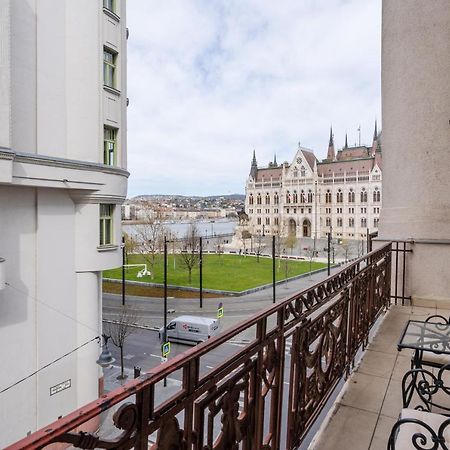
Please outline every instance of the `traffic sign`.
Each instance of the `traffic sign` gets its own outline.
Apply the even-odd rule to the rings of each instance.
[[[217,318],[221,319],[224,315],[224,310],[223,306],[220,306],[217,311]]]
[[[162,346],[162,355],[163,357],[167,357],[170,353],[170,342],[164,342]]]

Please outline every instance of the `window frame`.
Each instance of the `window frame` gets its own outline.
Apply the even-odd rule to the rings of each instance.
[[[108,47],[103,47],[103,85],[113,89],[117,89],[116,77],[117,63],[117,59],[118,53]],[[111,71],[110,75],[111,80],[107,79],[109,76],[107,76],[107,68]],[[106,55],[110,55],[112,60],[113,61],[106,60]]]
[[[114,220],[115,204],[103,204],[102,202],[99,206],[99,227],[100,225],[99,234],[99,247],[114,245],[114,229],[113,224]],[[108,235],[109,233],[109,239],[106,239]]]
[[[118,147],[117,142],[118,129],[110,126],[104,125],[104,133],[103,156],[103,164],[110,166],[117,166],[118,156],[117,151]],[[106,147],[112,144],[112,163],[110,159],[111,155],[111,148]],[[111,136],[107,137],[106,133],[112,133],[112,139]]]

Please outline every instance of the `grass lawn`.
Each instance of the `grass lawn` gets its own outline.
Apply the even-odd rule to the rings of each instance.
[[[240,291],[272,282],[272,259],[259,257],[259,263],[256,257],[251,256],[227,255],[218,255],[208,254],[203,256],[203,288],[236,291]],[[188,271],[183,265],[179,256],[175,256],[175,266],[173,255],[168,255],[168,285],[199,287],[199,269],[197,265],[192,271],[192,283],[188,284]],[[154,268],[154,278],[147,276],[136,278],[140,268],[126,268],[126,280],[146,282],[163,283],[163,255],[157,255],[156,264]],[[308,273],[310,269],[310,261],[287,260],[288,270],[287,278],[304,273]],[[276,280],[286,279],[285,260],[276,260]],[[121,267],[103,272],[104,278],[112,278],[121,279],[122,275]],[[136,264],[143,263],[145,259],[140,255],[130,255],[127,264]],[[322,263],[312,262],[311,271],[327,266]],[[148,270],[152,269],[147,265]]]

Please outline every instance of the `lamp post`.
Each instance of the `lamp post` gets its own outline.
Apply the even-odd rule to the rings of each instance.
[[[199,240],[200,245],[199,254],[199,274],[200,278],[199,289],[199,298],[200,308],[202,308],[203,304],[203,269],[203,259],[202,242],[202,237],[200,237]]]
[[[110,336],[105,334],[102,334],[102,335],[104,342],[103,348],[101,353],[99,357],[96,362],[99,365],[104,368],[108,367],[109,366],[114,362],[115,362],[115,358],[113,358],[111,352],[109,351],[107,343],[110,338]]]
[[[125,236],[122,236],[122,304],[124,307],[125,303],[125,261],[126,254],[125,243]]]
[[[163,345],[166,344],[167,340],[167,309],[168,311],[167,304],[167,239],[165,235],[164,240],[164,260],[163,258],[164,266],[164,330],[163,337],[164,335]],[[167,380],[165,376],[164,378],[163,384],[165,388],[167,385]]]
[[[276,303],[276,281],[275,262],[275,235],[273,235],[272,238],[272,262],[273,282],[273,303]]]

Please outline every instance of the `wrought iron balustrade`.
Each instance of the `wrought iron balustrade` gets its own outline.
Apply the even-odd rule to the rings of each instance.
[[[370,328],[390,302],[391,244],[387,245],[362,257],[327,279],[261,312],[221,334],[177,356],[165,363],[53,423],[10,447],[14,449],[42,448],[52,443],[67,443],[80,448],[104,448],[169,450],[270,449],[294,449],[298,447],[330,396],[338,382],[351,370],[357,351],[367,343]],[[204,373],[201,359],[250,329],[254,330],[254,338],[231,357],[225,357],[219,365]],[[181,387],[175,395],[159,404],[155,401],[155,393],[164,378],[175,374],[181,372]],[[115,433],[104,433],[105,425],[95,434],[87,432],[89,423],[120,404],[114,415]],[[153,437],[155,443],[149,443],[149,437]]]

